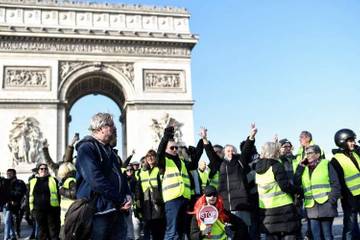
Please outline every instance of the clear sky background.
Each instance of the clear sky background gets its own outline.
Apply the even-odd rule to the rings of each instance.
[[[251,122],[255,122],[259,130],[256,144],[258,148],[266,141],[272,140],[274,134],[278,134],[280,139],[285,137],[292,141],[297,150],[299,133],[303,130],[312,131],[315,142],[323,147],[328,156],[334,146],[333,139],[334,133],[341,128],[350,128],[360,135],[360,103],[359,99],[360,83],[360,1],[324,0],[315,1],[311,0],[294,1],[262,0],[201,1],[197,0],[169,0],[115,1],[103,1],[104,2],[134,3],[138,4],[186,7],[191,14],[190,25],[192,33],[199,34],[200,40],[192,51],[192,85],[194,104],[195,134],[202,125],[208,127],[209,137],[213,143],[225,144],[229,143],[239,146],[240,141],[247,136]],[[86,133],[90,117],[94,112],[101,111],[111,112],[118,118],[120,112],[112,101],[100,96],[82,98],[74,106],[71,112],[73,121],[70,127],[70,135],[77,131],[82,135]]]

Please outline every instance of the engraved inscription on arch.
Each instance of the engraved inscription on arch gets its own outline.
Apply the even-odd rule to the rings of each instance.
[[[31,89],[50,90],[50,81],[51,71],[50,67],[42,67],[38,66],[34,67],[30,66],[4,66],[3,89],[24,89],[22,88]]]
[[[186,91],[185,86],[185,75],[183,70],[162,70],[148,69],[144,69],[143,74],[143,78],[144,90],[149,92],[156,91],[162,91],[166,90],[166,92],[184,92]]]

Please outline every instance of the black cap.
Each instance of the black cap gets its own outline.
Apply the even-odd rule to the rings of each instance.
[[[210,185],[209,185],[205,187],[204,192],[205,196],[217,196],[218,193],[215,187]]]
[[[292,147],[292,144],[288,139],[284,138],[284,139],[279,140],[279,144],[282,146],[287,143],[291,145]]]

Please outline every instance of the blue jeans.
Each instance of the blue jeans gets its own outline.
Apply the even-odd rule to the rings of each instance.
[[[8,208],[4,207],[3,209],[4,227],[4,240],[11,239],[16,237],[14,227],[14,221],[13,216],[11,212]]]
[[[321,236],[322,234],[324,240],[333,240],[332,228],[333,218],[320,218],[318,219],[310,219],[310,224],[313,237],[314,240],[318,240],[322,239]]]
[[[182,237],[185,233],[185,227],[184,229],[185,224],[186,212],[186,207],[188,200],[185,199],[181,197],[174,199],[167,202],[165,202],[166,227],[165,235],[164,239],[169,240],[178,239],[182,239]]]
[[[127,224],[126,222],[124,213],[122,213],[118,211],[114,211],[109,213],[100,215],[95,215],[93,219],[93,221],[91,239],[102,240],[126,240],[127,232]]]
[[[343,215],[343,228],[342,239],[345,240],[351,240],[360,238],[360,234],[358,220],[358,216],[360,212],[353,211],[349,205],[343,202],[342,201]]]

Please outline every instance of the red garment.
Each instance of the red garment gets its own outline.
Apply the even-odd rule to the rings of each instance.
[[[217,208],[219,216],[218,217],[218,221],[219,219],[222,223],[229,222],[229,216],[225,213],[224,209],[223,200],[221,196],[219,195],[218,194],[216,202],[214,206]],[[204,196],[203,194],[197,201],[194,206],[194,212],[193,212],[195,215],[199,226],[201,223],[199,216],[199,213],[201,209],[204,205],[207,205],[206,198],[205,194]]]

